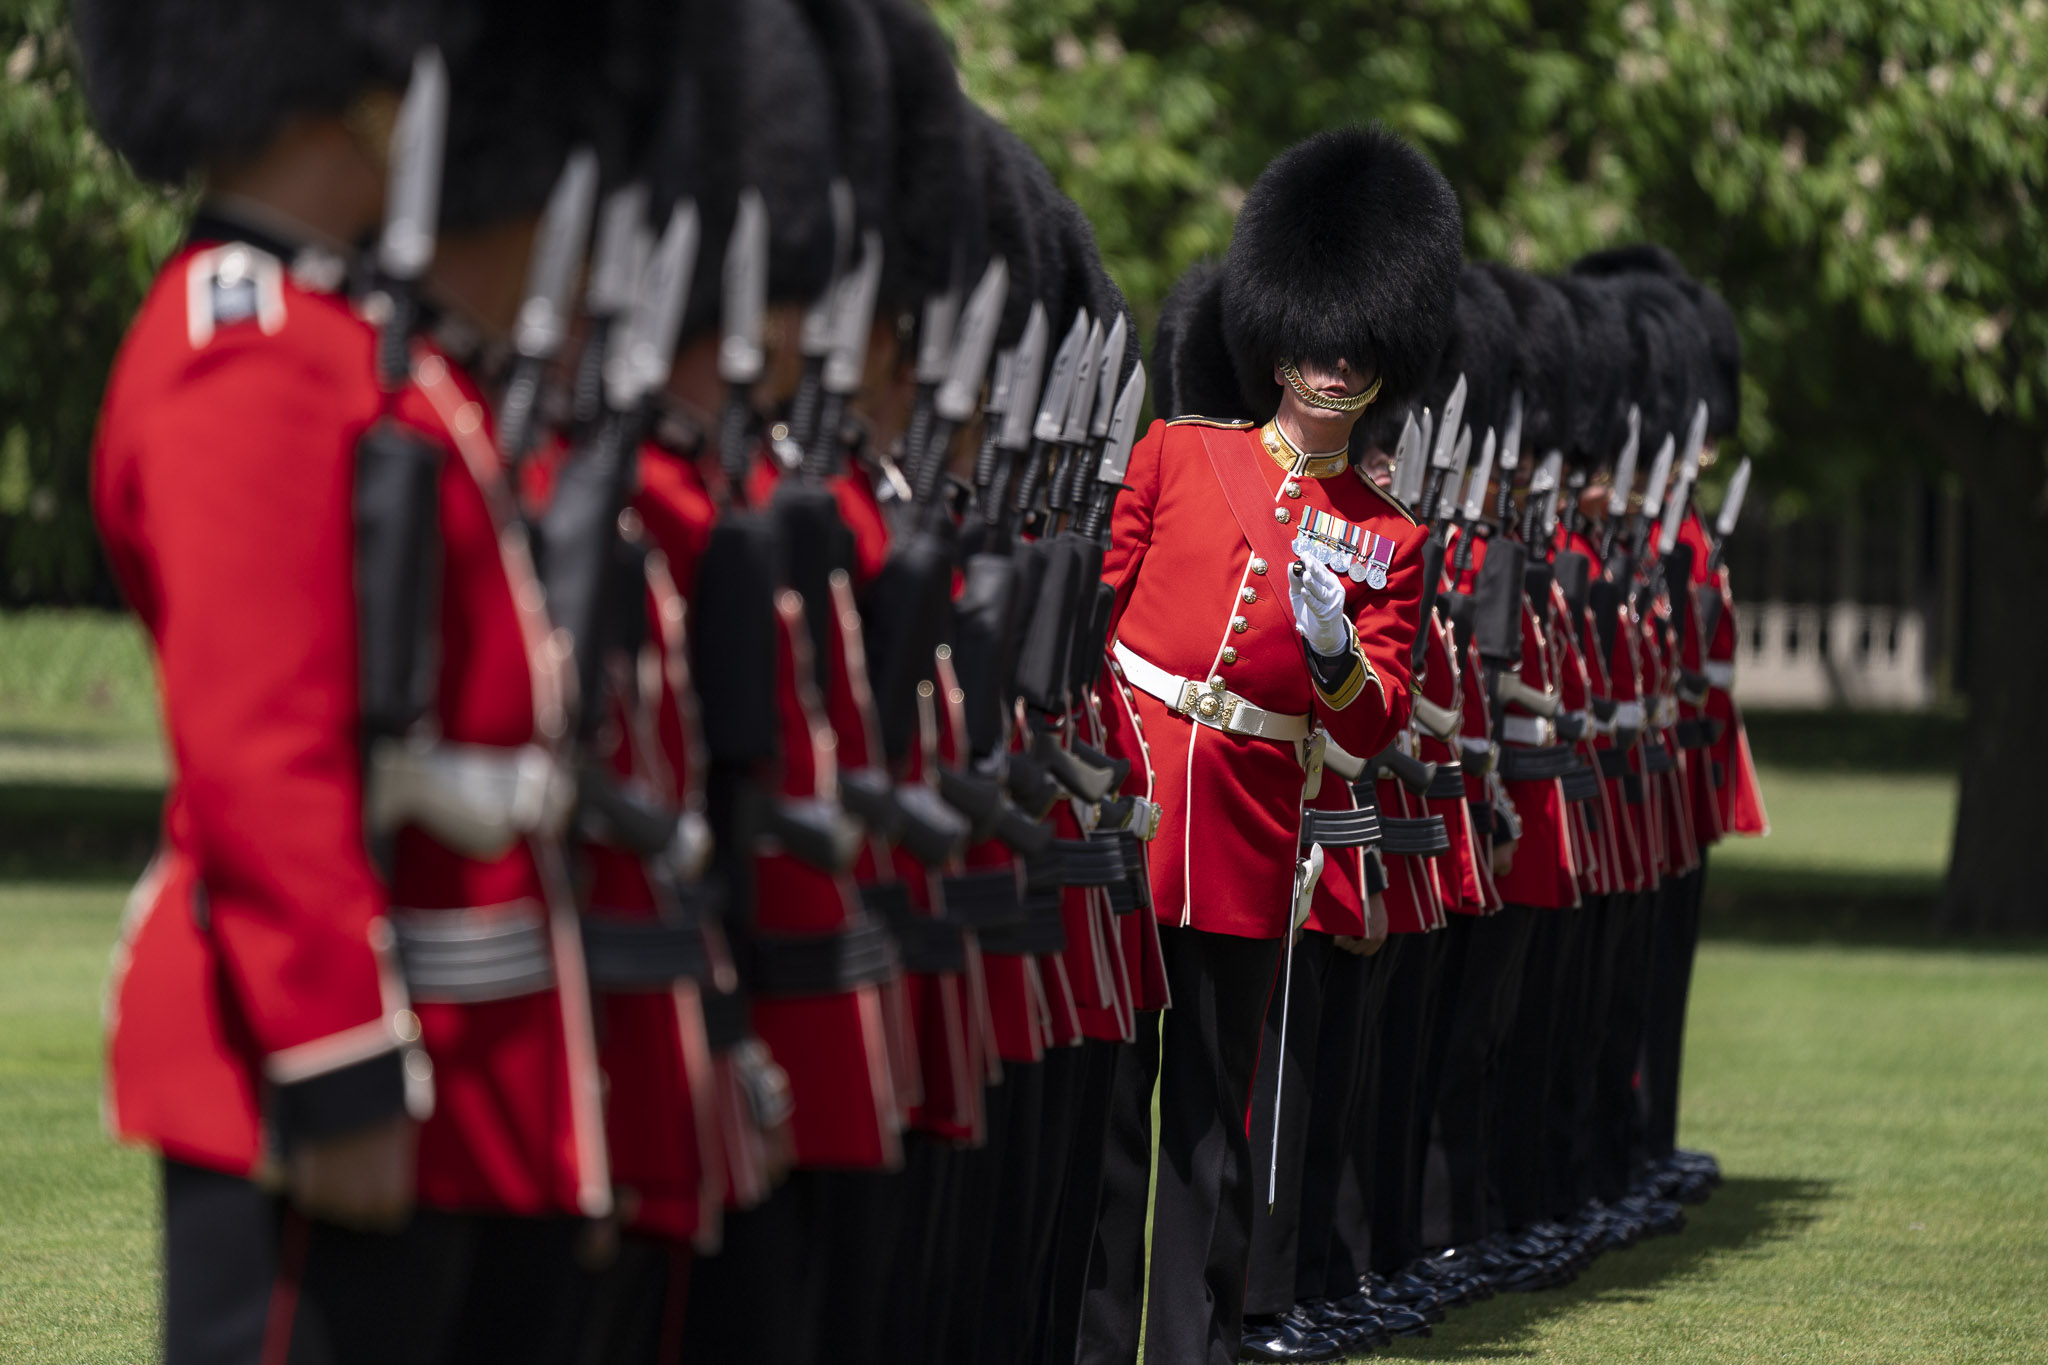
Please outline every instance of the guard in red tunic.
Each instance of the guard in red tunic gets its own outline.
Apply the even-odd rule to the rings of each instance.
[[[1321,790],[1324,744],[1376,754],[1408,719],[1411,649],[1420,594],[1420,532],[1409,513],[1352,471],[1345,448],[1358,414],[1379,395],[1404,402],[1439,347],[1456,279],[1461,218],[1448,184],[1415,152],[1377,129],[1322,133],[1275,159],[1249,193],[1226,264],[1218,312],[1243,399],[1262,424],[1189,419],[1155,425],[1133,454],[1103,577],[1117,591],[1113,625],[1122,677],[1134,688],[1162,812],[1161,834],[1149,847],[1152,893],[1174,1005],[1161,1025],[1158,1171],[1146,1329],[1149,1356],[1222,1365],[1238,1358],[1249,1227],[1256,1183],[1244,1124],[1262,1020],[1290,932],[1312,895],[1312,874],[1297,856],[1304,804]],[[1080,1359],[1130,1362],[1137,1357],[1137,1305],[1120,1304],[1100,1336],[1092,1313]]]
[[[509,328],[523,263],[505,266],[501,237],[530,225],[589,111],[482,98],[542,77],[594,82],[611,33],[570,6],[479,7],[442,32],[421,27],[405,6],[223,15],[211,5],[83,6],[78,29],[101,126],[146,174],[176,183],[203,172],[205,207],[143,304],[111,376],[94,454],[96,520],[126,595],[152,635],[175,773],[160,853],[133,898],[109,991],[109,1120],[118,1136],[153,1147],[164,1159],[168,1360],[438,1360],[452,1348],[546,1359],[573,1336],[571,1238],[613,1209],[585,964],[557,838],[568,809],[566,679],[479,388],[451,349],[397,324],[381,331],[342,293],[352,249],[379,221],[386,161],[408,189],[383,261],[394,282],[377,314],[402,324],[409,282],[474,335]],[[446,52],[419,58],[405,152],[387,140],[415,50],[446,37]],[[447,176],[437,175],[440,103],[448,112]],[[433,597],[406,565],[435,564]],[[410,469],[396,488],[371,476]]]

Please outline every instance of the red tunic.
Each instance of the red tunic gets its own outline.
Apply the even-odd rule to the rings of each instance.
[[[1348,468],[1328,478],[1289,479],[1250,426],[1186,420],[1155,424],[1136,446],[1115,511],[1103,577],[1117,592],[1112,634],[1122,645],[1168,673],[1202,681],[1219,675],[1227,688],[1268,712],[1313,716],[1347,752],[1376,754],[1406,723],[1410,707],[1410,648],[1419,612],[1422,528],[1395,502]],[[1246,937],[1279,938],[1289,925],[1304,776],[1293,744],[1233,735],[1194,723],[1151,695],[1134,689],[1135,709],[1147,737],[1163,823],[1149,851],[1154,913],[1165,923]],[[1294,625],[1286,577],[1293,557],[1287,548],[1308,509],[1329,512],[1393,542],[1392,563],[1383,590],[1346,580],[1346,603],[1371,674],[1340,707],[1317,693]],[[1217,457],[1255,472],[1267,501],[1251,513],[1275,520],[1240,522],[1212,464],[1210,446]]]
[[[433,1067],[434,1105],[419,1144],[419,1197],[427,1205],[522,1214],[605,1214],[611,1204],[592,1025],[575,921],[551,851],[522,841],[496,860],[463,858],[415,828],[400,831],[388,888],[366,858],[360,749],[353,501],[356,442],[385,405],[373,372],[374,331],[341,300],[282,277],[263,312],[219,325],[202,307],[212,258],[203,244],[172,259],[143,304],[110,378],[94,455],[94,512],[118,578],[153,639],[173,769],[160,854],[132,900],[109,991],[108,1119],[117,1135],[213,1170],[251,1176],[265,1159],[268,1086],[316,1077],[395,1049],[416,1029]],[[564,731],[562,680],[478,392],[446,358],[422,348],[393,415],[440,449],[441,622],[434,720],[446,740],[489,746],[551,745]],[[483,1005],[409,1003],[394,962],[383,952],[390,906],[538,917],[553,955],[555,986]]]
[[[1693,587],[1696,594],[1708,587],[1719,596],[1721,608],[1712,639],[1703,641],[1710,688],[1703,712],[1723,727],[1707,752],[1712,760],[1713,793],[1721,832],[1752,836],[1769,833],[1769,822],[1740,711],[1732,692],[1739,631],[1729,574],[1725,564],[1709,577],[1711,546],[1696,512],[1691,512],[1681,526],[1681,539],[1694,549]]]

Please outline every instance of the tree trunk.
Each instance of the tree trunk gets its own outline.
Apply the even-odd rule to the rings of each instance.
[[[1972,521],[1966,553],[1970,556],[1969,713],[1951,865],[1936,923],[1953,933],[2048,932],[2048,866],[2042,855],[2048,832],[2036,794],[2048,764],[2048,629],[2044,629],[2044,605],[2048,605],[2048,474],[2042,433],[2012,420],[1975,418],[1950,425],[1958,444],[1952,464],[1963,472]]]

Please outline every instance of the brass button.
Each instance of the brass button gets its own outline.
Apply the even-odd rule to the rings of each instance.
[[[1268,564],[1264,558],[1254,557],[1250,564],[1251,572],[1255,575],[1264,576],[1268,570]]]
[[[1241,600],[1245,605],[1254,604],[1258,600],[1256,590],[1249,586],[1245,586],[1241,591]]]
[[[1274,509],[1274,515],[1276,522],[1283,525],[1288,524],[1290,520],[1290,514],[1287,508],[1276,506]]]
[[[1227,665],[1236,663],[1238,655],[1234,646],[1225,646],[1221,653],[1221,662]]]
[[[1285,494],[1290,498],[1298,499],[1303,496],[1301,485],[1297,481],[1289,480],[1284,487]]]
[[[1246,618],[1241,616],[1234,616],[1231,623],[1231,629],[1236,633],[1244,633],[1248,628],[1248,622]]]
[[[1212,674],[1208,680],[1210,688],[1219,691],[1223,689],[1225,680],[1220,674]]]
[[[1203,716],[1212,718],[1217,714],[1220,703],[1215,694],[1207,693],[1200,698],[1197,709]]]

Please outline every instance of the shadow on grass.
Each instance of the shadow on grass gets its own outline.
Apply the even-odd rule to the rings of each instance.
[[[1767,873],[1710,867],[1705,886],[1701,933],[1705,940],[1780,946],[1831,946],[1910,949],[1926,951],[2048,953],[2048,935],[1958,935],[1938,930],[1935,916],[1941,886],[1933,881],[1774,869]]]
[[[145,866],[157,842],[163,791],[149,786],[52,783],[0,783],[0,877],[49,879],[132,878]]]
[[[1755,1254],[1776,1243],[1796,1238],[1819,1217],[1823,1205],[1837,1197],[1831,1181],[1785,1178],[1745,1177],[1728,1179],[1705,1205],[1688,1208],[1688,1227],[1677,1235],[1650,1240],[1632,1248],[1608,1253],[1571,1284],[1560,1289],[1504,1295],[1453,1312],[1430,1339],[1398,1342],[1376,1358],[1447,1360],[1531,1357],[1539,1353],[1538,1336],[1542,1324],[1589,1304],[1653,1303],[1665,1282],[1699,1272],[1709,1261],[1729,1255]]]

